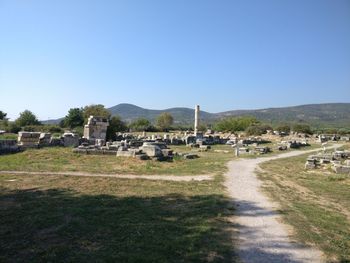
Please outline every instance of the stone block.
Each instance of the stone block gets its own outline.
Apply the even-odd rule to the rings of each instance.
[[[118,150],[116,156],[119,157],[134,157],[136,156],[136,152],[134,151],[128,151]]]
[[[52,137],[50,141],[50,146],[62,146],[63,144],[62,139],[60,138]]]
[[[35,148],[39,146],[39,144],[40,132],[19,132],[18,135],[18,145],[22,147],[30,147]]]
[[[340,165],[333,165],[332,168],[337,174],[349,174],[350,172],[350,166]]]
[[[159,157],[163,156],[162,150],[159,146],[155,145],[143,145],[141,148],[142,152],[146,154],[147,156],[152,157]]]
[[[19,151],[20,149],[18,145],[16,140],[6,139],[1,139],[0,142],[0,154],[15,153]]]
[[[72,133],[64,133],[62,137],[63,145],[63,146],[68,147],[75,147],[79,146],[79,137],[76,135]]]
[[[39,139],[39,145],[42,146],[50,146],[51,137],[51,133],[41,133]]]

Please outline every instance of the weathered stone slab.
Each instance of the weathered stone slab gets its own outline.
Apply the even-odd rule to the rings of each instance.
[[[159,146],[155,145],[143,145],[141,148],[142,152],[146,154],[147,156],[152,157],[159,157],[163,156],[162,150]]]
[[[350,166],[340,165],[333,165],[332,168],[337,174],[341,173],[342,174],[349,174],[350,172]]]

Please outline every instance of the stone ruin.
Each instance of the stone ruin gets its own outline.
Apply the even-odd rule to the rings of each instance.
[[[64,147],[75,147],[79,146],[80,138],[79,136],[74,133],[70,132],[66,132],[62,135],[61,140]]]
[[[18,135],[18,145],[24,148],[38,148],[39,146],[39,142],[41,133],[39,132],[19,132]]]
[[[118,151],[116,156],[118,157],[122,156],[125,157],[133,157],[137,158],[141,160],[146,160],[150,159],[159,161],[163,161],[172,160],[173,158],[173,151],[167,147],[168,146],[164,143],[148,141],[150,142],[145,141],[139,148],[133,148],[119,147]]]
[[[1,139],[0,142],[0,154],[2,154],[15,153],[20,151],[20,147],[17,144],[17,140],[13,139]]]
[[[69,132],[65,132],[62,136],[58,138],[52,137],[51,133],[29,132],[19,132],[18,137],[18,145],[22,148],[34,148],[54,146],[77,147],[79,144],[79,140],[80,140],[79,136],[73,133]]]
[[[335,151],[332,153],[327,153],[312,155],[308,156],[308,157],[305,164],[305,169],[313,169],[322,168],[320,167],[326,168],[328,164],[335,173],[341,173],[350,174],[350,151]]]
[[[348,134],[347,136],[345,135],[327,134],[318,134],[320,135],[315,135],[315,137],[319,143],[324,143],[330,141],[341,141],[348,142],[350,141],[350,137]]]
[[[298,149],[302,147],[310,146],[311,145],[307,142],[309,141],[300,141],[293,140],[289,141],[282,141],[278,144],[279,150],[296,149]]]
[[[149,159],[161,161],[168,161],[173,159],[174,153],[168,146],[171,145],[185,145],[186,136],[181,137],[181,135],[172,135],[166,134],[162,136],[155,135],[147,136],[145,132],[141,135],[136,135],[128,133],[117,133],[116,141],[110,142],[106,142],[106,144],[102,146],[97,143],[93,144],[88,143],[91,141],[85,141],[79,146],[73,150],[75,153],[103,155],[114,155],[118,157],[131,157],[143,160],[149,160]],[[198,157],[198,155],[190,153],[180,155],[185,159],[192,159]],[[211,148],[207,145],[200,146],[202,150]],[[94,141],[98,142],[98,139]]]
[[[255,155],[256,154],[258,155],[270,153],[271,151],[270,147],[265,146],[261,146],[259,145],[269,143],[271,142],[263,139],[264,138],[258,137],[254,137],[240,138],[236,136],[231,136],[227,142],[226,141],[226,145],[231,145],[234,150],[234,152],[236,156],[249,154]]]
[[[84,134],[83,138],[87,139],[90,143],[95,144],[97,141],[99,145],[103,146],[105,143],[106,139],[107,129],[109,125],[108,119],[102,117],[90,116],[88,120],[88,122],[84,127]]]

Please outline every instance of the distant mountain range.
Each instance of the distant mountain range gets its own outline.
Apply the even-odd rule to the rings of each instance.
[[[330,103],[326,104],[315,104],[296,106],[291,107],[271,108],[251,110],[235,110],[217,113],[212,113],[201,111],[200,116],[201,120],[207,124],[228,116],[253,116],[261,121],[273,124],[273,123],[286,122],[305,122],[310,124],[315,127],[345,127],[350,128],[350,103]],[[130,122],[138,118],[146,118],[154,122],[158,115],[164,112],[170,113],[174,118],[174,124],[192,124],[194,120],[194,109],[180,107],[161,110],[144,109],[135,105],[124,103],[108,108],[112,115],[118,115],[125,121]],[[43,123],[58,123],[62,119],[45,121]]]
[[[145,118],[153,122],[156,120],[157,116],[162,113],[167,112],[173,116],[175,124],[192,124],[194,120],[194,109],[187,108],[181,107],[172,108],[161,110],[154,110],[146,109],[130,104],[123,103],[107,109],[113,114],[111,115],[117,115],[121,117],[124,121],[130,122],[138,118]],[[201,120],[208,122],[216,119],[216,115],[214,114],[202,111],[200,113]]]

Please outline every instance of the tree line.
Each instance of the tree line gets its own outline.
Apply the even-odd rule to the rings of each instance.
[[[89,105],[82,108],[71,108],[68,112],[66,116],[62,119],[58,125],[43,125],[38,119],[34,113],[28,110],[23,111],[15,121],[11,122],[6,118],[7,114],[0,110],[0,129],[3,129],[8,132],[15,133],[19,132],[20,130],[31,131],[40,131],[56,133],[63,132],[63,128],[68,128],[77,132],[82,135],[83,131],[83,126],[87,123],[89,116],[97,116],[105,118],[109,121],[109,126],[107,132],[107,139],[115,140],[116,132],[133,131],[166,131],[172,128],[174,121],[173,117],[170,113],[164,112],[158,116],[154,125],[147,119],[143,118],[139,118],[129,123],[127,123],[118,116],[111,116],[111,113],[101,104],[94,105]]]
[[[59,125],[42,125],[35,115],[35,114],[28,110],[23,111],[15,121],[11,122],[6,118],[7,114],[0,110],[0,128],[8,132],[16,133],[21,130],[32,131],[41,131],[55,133],[63,132],[64,127],[75,131],[82,135],[83,131],[83,127],[87,122],[89,116],[99,116],[108,119],[109,125],[107,132],[107,139],[115,140],[116,132],[135,131],[167,131],[171,129],[182,130],[192,129],[192,127],[180,126],[174,127],[174,118],[170,113],[164,112],[158,116],[154,124],[145,118],[139,118],[129,123],[127,123],[118,116],[112,116],[110,112],[101,104],[89,105],[82,108],[71,108],[65,117],[60,121]],[[238,132],[243,131],[250,135],[260,135],[265,133],[269,130],[274,130],[283,133],[288,133],[292,131],[300,133],[311,134],[314,132],[320,133],[341,134],[349,134],[350,131],[346,129],[333,129],[313,130],[307,123],[281,123],[277,125],[266,124],[251,116],[242,116],[238,117],[230,116],[217,121],[212,124],[201,124],[199,128],[203,132],[210,128],[217,131],[226,132]]]

